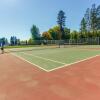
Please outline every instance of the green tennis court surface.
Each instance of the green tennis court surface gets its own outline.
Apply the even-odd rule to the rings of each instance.
[[[63,48],[51,48],[53,49],[49,48],[48,49],[46,48],[47,49],[39,48],[39,46],[37,50],[37,47],[34,47],[29,50],[29,48],[16,48],[11,50],[18,50],[18,52],[11,52],[15,55],[21,58],[22,58],[36,66],[41,68],[47,71],[52,71],[50,70],[56,69],[62,66],[63,68],[64,66],[65,65],[70,64],[86,59],[90,57],[92,57],[100,54],[100,46],[69,46],[65,48],[61,47]]]

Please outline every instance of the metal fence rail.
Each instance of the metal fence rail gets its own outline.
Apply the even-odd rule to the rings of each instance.
[[[35,40],[33,41],[33,45],[43,45],[41,44],[46,45],[55,45],[53,44],[58,45],[65,45],[63,44],[72,45],[70,44],[75,45],[100,45],[100,37],[95,37],[93,38],[85,38],[77,39],[73,39],[59,40]]]

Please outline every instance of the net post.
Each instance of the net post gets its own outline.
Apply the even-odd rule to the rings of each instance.
[[[100,37],[98,37],[98,45],[100,45]]]
[[[60,49],[60,40],[58,40],[59,47]]]

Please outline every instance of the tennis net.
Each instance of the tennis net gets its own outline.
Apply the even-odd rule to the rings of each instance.
[[[4,51],[6,52],[4,53],[8,53],[19,52],[32,51],[41,50],[50,49],[54,49],[60,47],[57,45],[54,45],[50,46],[15,46],[5,47]]]

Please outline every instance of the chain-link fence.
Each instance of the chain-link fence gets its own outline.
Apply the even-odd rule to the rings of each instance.
[[[96,37],[92,38],[88,38],[74,39],[60,40],[34,40],[32,44],[33,45],[65,45],[63,44],[70,45],[100,45],[100,37]]]

